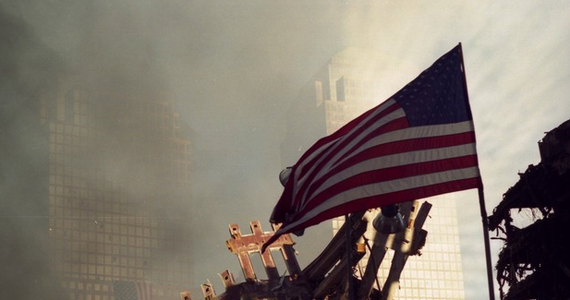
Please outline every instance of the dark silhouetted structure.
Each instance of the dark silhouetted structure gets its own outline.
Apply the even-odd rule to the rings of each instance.
[[[522,299],[570,299],[570,241],[566,233],[570,225],[570,119],[545,135],[539,146],[541,161],[538,165],[530,165],[526,171],[520,175],[520,180],[503,195],[503,200],[494,210],[493,215],[489,217],[489,228],[497,234],[505,243],[496,265],[498,282],[501,290],[501,299],[509,300]],[[518,225],[517,218],[528,216],[529,210],[535,221],[525,227]]]

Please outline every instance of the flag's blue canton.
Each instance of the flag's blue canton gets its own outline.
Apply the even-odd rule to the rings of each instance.
[[[468,103],[466,88],[464,82],[464,77],[462,68],[460,48],[458,47],[442,57],[430,67],[396,94],[393,99],[398,102],[405,112],[410,126],[419,126],[454,123],[466,121],[472,119]]]
[[[124,281],[115,281],[113,284],[114,292],[115,296],[115,300],[138,300],[138,296],[135,284],[134,282]]]

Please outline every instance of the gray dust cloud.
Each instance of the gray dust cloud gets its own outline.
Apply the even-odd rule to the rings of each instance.
[[[534,145],[548,131],[568,118],[568,109],[560,104],[567,100],[568,56],[568,11],[566,1],[539,2],[521,0],[516,7],[494,1],[461,2],[441,1],[326,1],[116,0],[0,0],[0,299],[63,299],[56,272],[50,265],[46,233],[48,226],[47,176],[46,127],[40,123],[42,100],[61,97],[61,85],[76,86],[100,103],[101,142],[86,146],[85,169],[105,170],[129,198],[138,199],[169,192],[156,166],[137,162],[132,154],[163,155],[155,134],[133,137],[120,128],[136,127],[131,108],[105,99],[110,93],[121,99],[166,99],[179,115],[180,135],[191,141],[191,177],[187,193],[165,205],[145,209],[163,209],[168,233],[191,232],[190,244],[165,245],[159,256],[166,258],[181,247],[191,248],[193,280],[187,284],[194,298],[202,294],[198,285],[209,279],[222,292],[218,274],[229,268],[239,282],[242,278],[237,258],[226,249],[229,223],[238,223],[244,233],[249,233],[249,220],[260,220],[264,229],[269,230],[268,218],[283,189],[278,180],[278,172],[295,161],[281,161],[280,151],[289,145],[284,144],[287,122],[295,122],[290,109],[300,92],[331,57],[349,47],[369,48],[421,70],[459,42],[463,44],[471,106],[477,131],[478,149],[489,211],[518,177],[515,170],[539,160]],[[459,212],[466,299],[487,298],[479,209],[476,199],[464,199]],[[315,226],[296,239],[301,267],[312,261],[330,239],[330,227]],[[383,101],[418,74],[394,67],[387,67]]]
[[[228,223],[238,223],[246,234],[250,220],[260,220],[265,230],[269,230],[268,218],[282,188],[277,177],[283,165],[295,162],[280,162],[279,150],[284,137],[286,112],[299,89],[327,59],[342,48],[342,41],[338,36],[340,24],[334,22],[343,9],[343,5],[324,9],[319,2],[295,7],[279,1],[270,5],[254,2],[238,3],[204,1],[32,1],[0,1],[0,91],[1,95],[0,194],[0,258],[3,264],[0,279],[0,299],[62,299],[55,271],[49,267],[45,230],[47,223],[45,188],[40,183],[47,172],[41,163],[46,153],[39,150],[45,142],[38,121],[40,93],[57,94],[62,77],[94,93],[118,92],[133,97],[169,97],[179,114],[182,132],[192,143],[192,180],[186,200],[190,199],[189,216],[169,223],[173,229],[181,226],[191,230],[195,280],[187,287],[196,295],[199,284],[209,279],[219,286],[217,274],[229,268],[240,281],[241,273],[237,260],[226,248],[225,241],[229,238]],[[91,157],[110,164],[96,167],[111,170],[127,194],[143,197],[165,188],[148,182],[156,170],[144,165],[128,170],[112,162],[128,160],[131,150],[115,125],[99,124],[107,130],[102,141],[109,146]],[[313,260],[331,236],[324,236],[298,245],[302,266]],[[128,115],[130,111],[111,102],[103,104],[101,114],[111,116]],[[314,15],[318,15],[327,22],[314,22]],[[152,148],[143,142],[137,146]]]

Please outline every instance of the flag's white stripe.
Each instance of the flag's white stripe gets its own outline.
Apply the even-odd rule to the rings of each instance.
[[[322,184],[312,195],[316,195],[328,188],[340,182],[357,174],[370,171],[418,163],[422,163],[427,162],[460,157],[476,154],[476,148],[474,143],[449,147],[414,151],[379,157],[375,157],[352,166],[337,173]],[[308,202],[303,202],[304,207]]]
[[[336,155],[331,161],[334,165],[331,164],[331,168],[351,158],[372,147],[393,142],[397,142],[422,138],[428,138],[469,132],[473,131],[473,126],[471,121],[467,121],[458,123],[413,127],[411,127],[382,134],[370,140],[357,149],[352,153],[343,159],[339,159],[343,156]],[[325,168],[321,168],[315,179],[317,179],[327,174],[329,169]]]
[[[323,155],[321,152],[325,151],[331,144],[336,143],[339,139],[335,139],[323,145],[314,151],[299,164],[295,169],[295,173],[291,175],[294,180],[294,187],[293,194],[296,194],[296,188],[302,185],[306,180],[307,171],[303,171],[303,169],[306,165],[308,163],[314,159]]]
[[[330,198],[326,201],[312,209],[300,219],[282,228],[285,233],[290,229],[306,222],[315,217],[319,214],[335,207],[361,198],[377,196],[385,194],[434,185],[464,179],[475,178],[479,177],[479,168],[477,166],[468,168],[451,170],[437,173],[433,173],[378,183],[360,186],[354,188],[338,194]]]
[[[293,180],[292,193],[293,197],[291,198],[292,200],[291,204],[293,204],[296,195],[300,186],[306,181],[306,177],[302,178],[302,174],[303,168],[306,164],[308,162],[321,155],[321,152],[327,149],[331,144],[336,143],[337,139],[332,140],[311,152],[309,156],[307,157],[296,167],[288,180]]]
[[[294,195],[296,195],[298,190],[305,182],[308,174],[314,171],[317,172],[315,177],[311,181],[315,181],[326,175],[331,168],[371,147],[397,141],[402,141],[420,138],[425,138],[449,135],[470,132],[474,130],[472,121],[466,121],[457,123],[425,126],[411,127],[390,132],[384,133],[371,139],[353,152],[341,160],[342,156],[354,146],[354,144],[367,137],[369,133],[388,122],[400,117],[404,117],[403,110],[399,109],[384,117],[381,122],[376,122],[375,126],[371,127],[364,131],[350,143],[338,152],[328,161],[326,165],[318,170],[314,170],[314,167],[309,171],[303,174],[303,180],[296,180],[296,187]],[[303,197],[305,199],[306,193]]]
[[[344,135],[323,145],[317,149],[316,149],[297,166],[297,170],[300,170],[305,167],[308,163],[312,161],[316,158],[322,158],[322,152],[327,149],[331,144],[336,142],[343,138],[343,137],[347,135]],[[394,100],[390,99],[383,103],[378,107],[377,107],[375,111],[362,121],[354,128],[350,132],[354,131],[358,131],[367,122],[371,119],[376,117],[379,114],[392,105],[396,103]],[[297,173],[296,176],[297,177],[302,174]]]
[[[371,126],[367,128],[358,134],[358,136],[354,137],[347,135],[343,136],[343,138],[338,142],[340,143],[344,140],[350,138],[350,142],[340,149],[335,149],[334,155],[328,160],[324,166],[316,171],[320,174],[322,170],[327,170],[331,168],[334,164],[357,144],[361,142],[364,139],[368,139],[371,132],[388,123],[397,119],[405,117],[405,112],[401,109],[397,109],[376,122]]]
[[[386,133],[376,137],[363,145],[345,158],[341,159],[342,156],[337,155],[324,167],[318,170],[311,183],[321,179],[324,176],[328,176],[332,168],[371,147],[392,142],[410,140],[420,138],[436,137],[468,132],[473,131],[473,125],[471,121],[466,121],[458,123],[407,128]],[[464,145],[444,148],[440,151],[436,149],[430,150],[420,150],[413,152],[407,152],[381,157],[370,161],[377,168],[383,168],[409,163],[430,161],[429,157],[434,160],[457,157],[476,153],[476,145],[473,143]],[[305,192],[298,206],[302,207],[306,206],[310,198],[308,195],[308,188]],[[301,180],[295,187],[295,192],[299,191],[305,182]],[[321,190],[329,186],[324,186]],[[427,151],[425,154],[421,153]]]
[[[350,143],[341,149],[334,149],[330,148],[325,151],[320,151],[318,158],[311,168],[303,173],[298,173],[301,177],[297,177],[296,186],[299,187],[303,185],[313,172],[318,172],[321,170],[328,170],[333,162],[334,164],[334,159],[327,161],[325,165],[318,170],[315,170],[319,164],[319,163],[323,161],[331,151],[336,151],[334,157],[338,158],[340,156],[344,155],[352,146],[368,136],[370,132],[389,122],[406,116],[402,109],[398,109],[383,117],[371,126],[362,131],[358,136],[354,137],[350,134],[345,134],[334,142],[339,143],[348,138],[351,139]],[[380,108],[372,115],[374,116],[381,112],[395,102],[392,99],[384,103],[389,105]],[[358,131],[371,117],[370,115],[366,120],[361,122],[355,129],[351,130],[351,132]],[[310,161],[305,159],[301,165],[302,167]],[[295,190],[293,196],[297,197],[298,190]],[[307,195],[305,194],[303,198]]]
[[[451,182],[459,180],[479,177],[479,170],[477,166],[467,168],[451,170],[435,173],[426,174],[389,181],[361,186],[356,187],[338,194],[330,198],[321,205],[314,209],[323,211],[356,199],[413,189]]]

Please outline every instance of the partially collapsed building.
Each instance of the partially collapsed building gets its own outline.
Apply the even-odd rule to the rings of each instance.
[[[496,232],[498,238],[505,241],[496,265],[497,277],[501,292],[501,299],[507,300],[520,299],[570,299],[570,240],[567,235],[570,228],[570,119],[546,134],[542,141],[538,142],[541,160],[537,165],[530,165],[525,172],[520,174],[520,180],[505,193],[501,202],[493,211],[493,215],[489,217],[489,229]],[[532,222],[527,226],[520,226],[517,221],[522,217]]]

